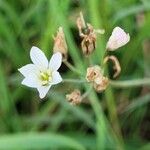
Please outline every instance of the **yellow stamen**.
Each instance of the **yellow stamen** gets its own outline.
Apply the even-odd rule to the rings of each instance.
[[[45,72],[40,72],[40,80],[42,81],[42,85],[46,85],[49,84],[49,83],[52,79],[52,73],[48,70]]]

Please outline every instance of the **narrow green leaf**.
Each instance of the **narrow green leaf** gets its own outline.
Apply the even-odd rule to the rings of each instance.
[[[71,148],[77,150],[85,150],[85,148],[78,142],[71,138],[64,136],[56,134],[46,133],[23,133],[21,134],[9,135],[1,136],[0,139],[0,150],[4,150],[13,149],[13,150],[18,149],[26,149],[24,150],[33,149],[37,150],[39,149],[43,149],[66,148]]]

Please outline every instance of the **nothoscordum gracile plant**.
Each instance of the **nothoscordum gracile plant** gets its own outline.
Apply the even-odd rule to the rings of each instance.
[[[127,81],[113,81],[108,78],[105,73],[105,65],[108,61],[112,61],[114,65],[113,67],[115,71],[113,77],[115,78],[119,75],[121,71],[121,67],[119,62],[117,58],[113,55],[107,55],[107,51],[114,51],[123,46],[129,42],[130,38],[129,34],[119,27],[114,28],[111,35],[106,44],[106,50],[104,59],[103,64],[97,65],[98,64],[92,65],[90,63],[86,70],[86,74],[83,74],[71,64],[67,61],[68,55],[68,48],[64,33],[62,27],[59,27],[58,31],[54,39],[53,54],[49,62],[44,53],[40,49],[36,47],[32,47],[30,52],[30,56],[33,64],[28,64],[19,69],[19,70],[24,77],[22,84],[32,88],[36,88],[38,90],[40,98],[44,98],[48,92],[52,85],[58,84],[61,82],[70,82],[78,84],[85,83],[90,84],[93,89],[97,92],[102,92],[107,89],[108,85],[116,87],[137,86],[141,85],[145,83],[148,84],[149,82],[141,80],[137,80],[133,81],[133,85]],[[94,51],[96,47],[97,38],[98,34],[104,34],[104,30],[99,29],[95,29],[91,24],[85,22],[81,12],[80,15],[77,19],[77,27],[79,31],[79,36],[81,39],[81,46],[84,58],[87,59]],[[81,94],[80,90],[76,89],[71,92],[71,93],[66,95],[66,98],[70,104],[76,105],[81,103],[86,96],[90,93],[90,88],[89,91],[85,91],[85,93]],[[80,79],[62,79],[58,71],[59,67],[61,66],[62,62],[73,72],[79,75]]]

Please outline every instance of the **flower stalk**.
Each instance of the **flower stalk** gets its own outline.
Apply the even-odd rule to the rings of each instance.
[[[66,60],[62,62],[73,72],[79,75],[82,75],[82,73],[75,68],[71,63]]]
[[[110,85],[115,88],[124,88],[133,87],[146,86],[147,85],[148,86],[149,85],[150,87],[150,78],[146,78],[142,79],[136,79],[132,80],[120,81],[116,81],[110,80]]]

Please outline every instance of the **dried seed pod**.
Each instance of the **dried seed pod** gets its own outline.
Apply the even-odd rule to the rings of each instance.
[[[90,67],[87,68],[86,79],[88,82],[93,82],[97,81],[97,83],[99,79],[102,78],[103,74],[103,72],[101,68],[97,65]]]
[[[82,38],[81,47],[84,55],[87,56],[88,56],[95,50],[96,46],[97,33],[102,34],[104,34],[104,30],[99,30],[101,29],[95,30],[91,24],[87,23],[86,24],[82,13],[80,13],[80,17],[77,18],[77,25],[79,32],[80,37]]]
[[[56,37],[54,37],[54,44],[53,51],[54,53],[59,52],[62,54],[63,58],[63,60],[67,60],[67,56],[68,48],[66,43],[65,36],[63,30],[63,28],[61,27],[59,27]]]
[[[66,95],[66,98],[70,104],[75,105],[77,105],[81,103],[82,99],[80,91],[77,89],[76,89],[71,93]]]
[[[83,37],[81,44],[82,50],[84,55],[87,56],[88,56],[95,50],[96,46],[96,37],[97,39],[96,34],[94,31],[93,27],[89,24],[87,24],[87,27],[86,32]]]
[[[96,66],[98,65],[91,67],[87,68],[86,81],[87,79],[87,81],[92,83],[94,88],[97,92],[101,92],[105,90],[107,88],[109,81],[107,77],[104,77],[103,72],[103,70],[99,67],[101,66]]]
[[[98,92],[100,92],[104,91],[107,87],[109,83],[109,82],[108,78],[103,76],[102,79],[101,77],[99,81],[101,82],[93,82],[94,89]]]
[[[112,56],[106,56],[104,59],[104,64],[108,62],[108,60],[110,60],[114,63],[114,67],[112,68],[116,71],[115,72],[113,76],[113,78],[115,78],[119,75],[121,71],[121,67],[119,62],[117,58],[115,56],[111,55]]]

